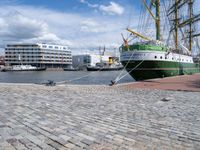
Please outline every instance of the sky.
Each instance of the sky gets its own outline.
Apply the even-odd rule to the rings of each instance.
[[[126,33],[125,29],[130,23],[131,18],[136,18],[138,15],[140,2],[132,0],[0,0],[0,54],[7,43],[32,43],[36,42],[41,43],[50,43],[68,45],[77,52],[80,52],[89,49],[98,49],[99,46],[103,46],[117,48],[122,44],[122,40],[121,33]]]
[[[104,47],[105,45],[107,49],[119,48],[123,41],[121,35],[122,32],[125,37],[129,37],[126,28],[129,27],[137,30],[139,20],[139,16],[142,3],[142,0],[0,0],[0,54],[3,54],[5,45],[9,43],[48,43],[65,45],[69,45],[73,53],[84,53],[90,50],[99,49],[99,46]],[[155,28],[153,24],[153,29],[145,30],[145,32],[154,32]],[[200,4],[200,0],[196,0],[198,4]]]

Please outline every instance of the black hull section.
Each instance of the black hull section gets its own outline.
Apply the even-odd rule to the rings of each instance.
[[[126,69],[133,78],[138,81],[139,80],[144,80],[148,79],[161,78],[174,76],[185,75],[189,75],[197,73],[200,73],[200,64],[196,63],[182,63],[176,62],[158,61],[145,61],[141,64],[140,65],[141,61],[130,61],[128,65],[127,66],[127,62],[122,62],[123,65],[126,66]]]

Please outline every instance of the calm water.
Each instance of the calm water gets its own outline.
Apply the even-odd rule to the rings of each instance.
[[[31,72],[27,71],[29,72],[0,72],[0,82],[3,83],[43,83],[48,81],[49,80],[54,80],[55,82],[64,81],[71,81],[68,83],[75,84],[110,84],[110,81],[115,79],[120,73],[121,71],[93,72],[81,71],[45,71]],[[122,79],[119,83],[123,83],[132,82],[135,80],[129,75],[128,75]],[[128,72],[123,72],[122,76],[123,75],[127,73]],[[75,80],[79,78],[82,78],[78,80]]]

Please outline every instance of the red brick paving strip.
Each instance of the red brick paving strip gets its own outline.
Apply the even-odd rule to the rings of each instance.
[[[200,74],[195,74],[191,75],[187,75],[172,77],[165,78],[159,79],[154,79],[137,82],[135,82],[128,84],[118,85],[125,88],[132,89],[138,88],[155,89],[167,90],[180,91],[187,91],[196,92],[200,92]]]

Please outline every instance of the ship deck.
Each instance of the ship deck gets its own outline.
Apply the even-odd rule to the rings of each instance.
[[[118,85],[121,86],[128,89],[134,89],[139,88],[144,89],[155,89],[164,90],[181,91],[199,92],[200,92],[200,74],[195,74],[191,75],[185,75],[181,76],[169,77],[160,79],[153,79],[137,82],[136,82],[125,84]]]

